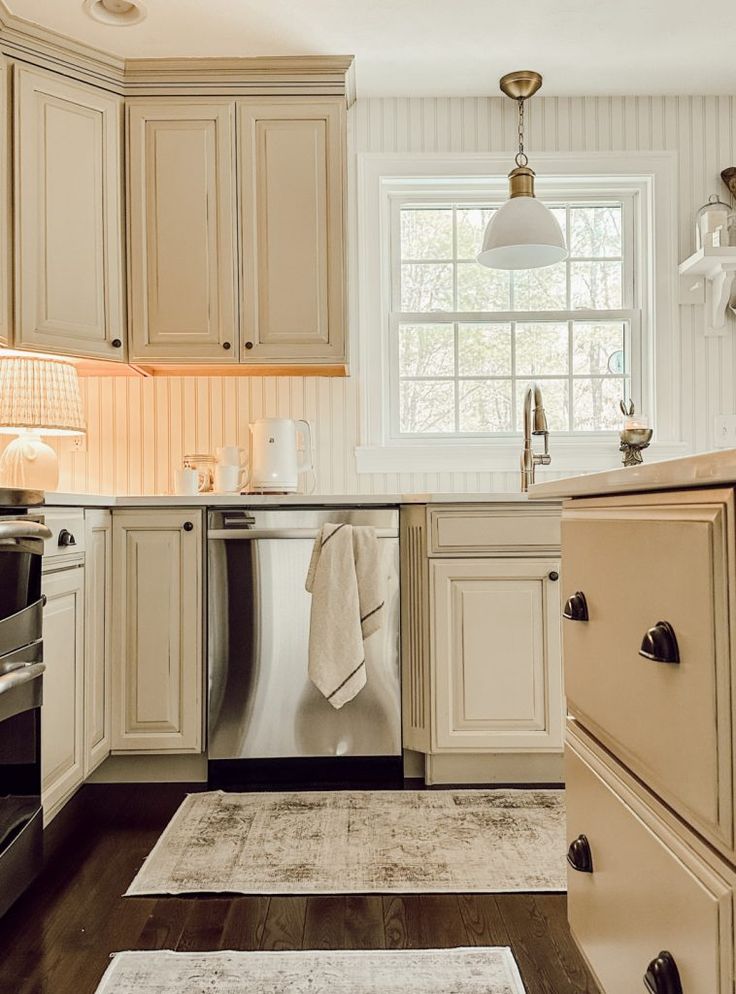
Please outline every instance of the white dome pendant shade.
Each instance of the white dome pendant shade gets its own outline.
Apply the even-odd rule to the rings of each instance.
[[[524,100],[540,89],[542,78],[538,73],[523,71],[508,74],[500,80],[502,92],[518,101],[519,109],[519,150],[515,158],[516,166],[509,174],[509,200],[493,214],[485,230],[482,248],[476,260],[485,267],[502,270],[522,270],[546,267],[564,260],[568,254],[563,233],[558,221],[547,207],[534,197],[534,171],[529,167],[523,140],[524,118]]]

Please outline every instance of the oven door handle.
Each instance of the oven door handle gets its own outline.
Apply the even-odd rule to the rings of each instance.
[[[0,695],[37,678],[45,671],[46,667],[44,663],[34,663],[21,669],[12,671],[0,677]]]
[[[31,539],[40,539],[47,540],[52,538],[52,533],[48,526],[39,522],[33,521],[10,521],[0,522],[0,543],[14,542]]]

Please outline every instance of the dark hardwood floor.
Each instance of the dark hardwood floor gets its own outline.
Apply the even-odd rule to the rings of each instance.
[[[93,994],[113,951],[128,949],[214,950],[218,949],[387,948],[511,945],[529,994],[599,994],[574,945],[567,926],[565,896],[556,894],[442,895],[363,895],[296,897],[197,897],[125,898],[121,897],[181,799],[182,787],[157,785],[143,788],[84,788],[64,826],[62,815],[49,831],[47,864],[40,878],[0,922],[0,994]]]

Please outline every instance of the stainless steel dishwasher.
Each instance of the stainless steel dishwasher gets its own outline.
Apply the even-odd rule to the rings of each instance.
[[[391,760],[385,767],[400,773],[401,751],[401,702],[399,644],[399,549],[397,508],[285,508],[210,510],[208,517],[208,754],[211,782],[224,785],[258,777],[253,770],[267,770],[264,779],[275,783],[279,766],[291,772],[306,760],[323,772],[331,760],[333,770],[348,775],[350,759],[366,769],[369,762]],[[329,522],[374,526],[379,540],[386,585],[386,609],[383,627],[365,642],[367,683],[358,696],[336,711],[313,686],[308,675],[308,644],[311,598],[304,586],[313,545],[322,525]]]

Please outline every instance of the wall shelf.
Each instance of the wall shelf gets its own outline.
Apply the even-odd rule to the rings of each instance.
[[[706,322],[705,335],[725,335],[727,314],[736,280],[736,246],[714,248],[706,247],[698,250],[680,264],[679,271],[681,282],[681,303],[686,304],[706,303]]]

